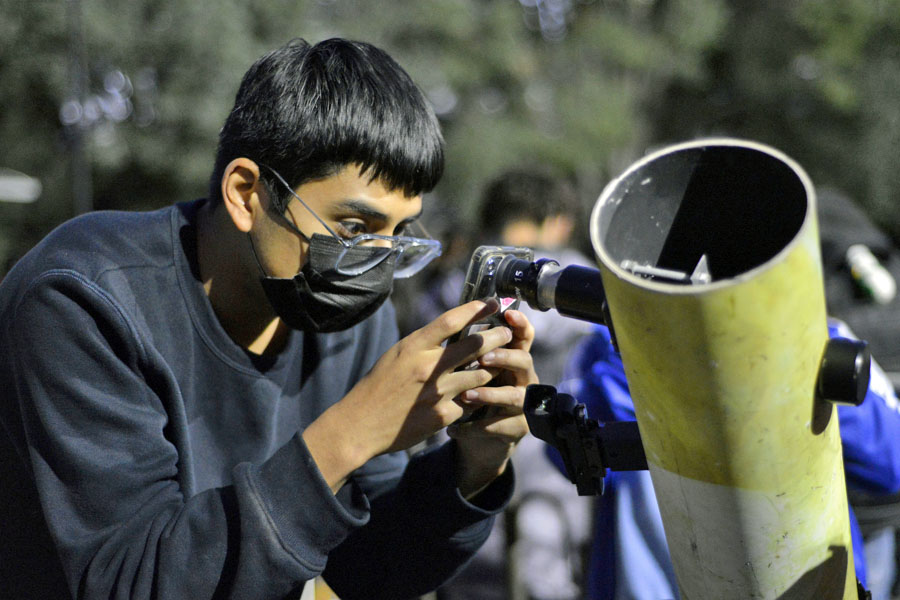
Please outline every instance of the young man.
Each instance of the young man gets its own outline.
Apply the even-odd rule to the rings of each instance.
[[[443,168],[442,140],[435,117],[406,73],[384,53],[367,44],[330,39],[315,46],[294,42],[261,58],[247,72],[222,131],[208,198],[149,213],[93,213],[62,225],[21,260],[0,287],[0,468],[0,591],[11,597],[285,598],[299,596],[305,582],[321,573],[340,598],[406,598],[421,595],[454,574],[483,541],[513,488],[509,455],[527,429],[521,409],[525,386],[537,380],[528,354],[534,331],[521,313],[510,313],[507,324],[442,347],[444,340],[497,306],[477,301],[455,308],[397,343],[394,311],[386,300],[394,277],[410,275],[435,254],[433,241],[406,236],[422,209],[421,194],[435,186]],[[404,451],[482,403],[501,407],[496,417],[450,428],[450,443],[408,460]],[[496,376],[500,387],[484,387]]]

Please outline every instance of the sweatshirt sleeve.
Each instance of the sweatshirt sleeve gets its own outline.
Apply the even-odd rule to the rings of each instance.
[[[55,271],[37,278],[18,300],[13,314],[6,313],[0,336],[4,382],[10,387],[0,416],[37,491],[44,519],[55,546],[73,598],[273,598],[298,594],[304,582],[324,570],[328,553],[369,520],[369,503],[361,491],[333,496],[298,434],[261,465],[240,464],[234,468],[232,485],[187,496],[180,482],[187,477],[172,436],[184,435],[170,429],[170,412],[179,408],[165,405],[180,391],[162,389],[168,384],[152,348],[143,343],[125,313],[103,290],[71,271]]]
[[[327,581],[342,600],[399,600],[418,597],[436,588],[460,570],[488,538],[496,514],[504,509],[512,495],[514,480],[512,465],[472,501],[465,500],[455,485],[454,468],[455,441],[450,441],[414,456],[399,480],[381,480],[378,473],[370,474],[360,483],[368,487],[372,504],[370,524],[356,530],[331,554],[324,574]]]
[[[329,554],[324,576],[330,586],[342,600],[398,600],[417,597],[435,589],[461,569],[482,545],[489,534],[496,514],[503,511],[511,497],[514,485],[513,466],[509,464],[507,471],[472,501],[466,501],[455,485],[456,442],[450,441],[409,457],[405,451],[376,456],[355,472],[339,494],[362,494],[370,505],[370,519],[365,527],[357,528]],[[392,305],[388,301],[358,344],[358,364],[351,366],[352,380],[359,379],[397,340],[396,316]]]

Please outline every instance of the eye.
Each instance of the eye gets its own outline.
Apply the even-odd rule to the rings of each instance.
[[[365,223],[357,221],[350,221],[346,220],[337,222],[337,233],[343,237],[351,238],[362,234],[367,233],[368,229]]]

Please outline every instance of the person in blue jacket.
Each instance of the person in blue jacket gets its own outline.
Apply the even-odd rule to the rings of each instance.
[[[484,541],[512,494],[511,452],[528,430],[522,409],[525,385],[537,381],[529,351],[534,330],[521,312],[506,311],[506,327],[491,328],[444,346],[447,338],[499,308],[498,303],[476,301],[454,308],[399,341],[395,313],[388,299],[395,278],[412,275],[436,255],[440,245],[416,231],[425,193],[435,187],[443,170],[443,142],[436,117],[419,89],[386,53],[366,43],[332,39],[312,46],[299,39],[261,57],[245,74],[221,133],[207,197],[148,212],[93,212],[60,225],[17,263],[0,288],[0,598],[297,599],[308,581],[320,575],[342,600],[417,598],[456,574]],[[408,459],[407,450],[483,404],[497,408],[492,417],[449,429],[450,441]]]
[[[598,498],[595,513],[593,544],[587,570],[587,597],[593,600],[654,600],[678,598],[677,584],[667,547],[659,510],[648,471],[610,472],[606,475],[604,494]],[[838,410],[847,485],[876,494],[889,494],[900,490],[900,403],[889,380],[877,363],[872,361],[869,390],[860,407],[840,406]],[[611,342],[609,330],[599,324],[572,352],[559,391],[572,395],[578,402],[585,404],[589,418],[601,421],[634,421],[636,417],[621,358]],[[851,509],[850,518],[856,576],[865,586],[866,578],[866,561],[859,527]],[[830,337],[855,337],[841,321],[829,319]],[[562,466],[554,449],[548,446],[548,452]]]

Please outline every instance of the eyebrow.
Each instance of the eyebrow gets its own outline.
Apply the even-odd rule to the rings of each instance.
[[[390,216],[374,208],[367,202],[361,200],[351,199],[347,199],[340,202],[337,206],[342,209],[355,213],[359,215],[382,221],[388,221]],[[398,225],[404,225],[414,221],[422,216],[422,208],[418,213],[407,218],[401,221]]]

